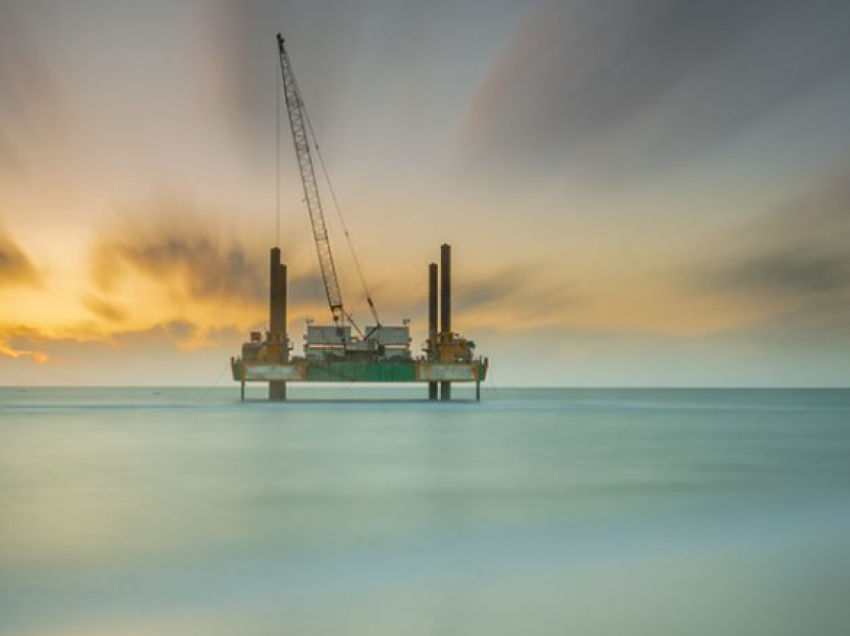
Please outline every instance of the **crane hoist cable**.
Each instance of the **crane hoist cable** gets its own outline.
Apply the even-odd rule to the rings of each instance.
[[[342,212],[336,192],[331,181],[329,173],[308,113],[305,108],[305,118],[321,168],[323,174],[342,229],[365,297],[376,325],[380,327],[381,323],[367,283],[349,231]]]

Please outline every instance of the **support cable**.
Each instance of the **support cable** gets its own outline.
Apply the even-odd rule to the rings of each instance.
[[[380,326],[380,320],[367,283],[349,231],[342,212],[341,206],[334,188],[309,115],[302,98],[302,107],[313,144],[317,154],[322,172],[329,190],[340,225],[342,229],[357,272],[360,283],[376,325]]]
[[[209,394],[216,388],[217,388],[222,378],[225,374],[231,367],[231,363],[229,361],[224,367],[216,379],[213,384],[206,388],[206,389],[200,398],[198,402],[204,402]]]

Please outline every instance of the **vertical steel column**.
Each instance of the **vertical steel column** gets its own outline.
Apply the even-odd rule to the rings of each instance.
[[[269,307],[270,313],[270,330],[278,332],[285,329],[283,312],[285,300],[282,296],[282,291],[280,278],[281,270],[281,250],[275,246],[270,253],[270,303]]]
[[[432,262],[429,267],[428,335],[429,339],[428,361],[433,362],[438,360],[437,340],[438,326],[438,265]],[[429,400],[436,401],[438,397],[438,382],[429,382],[428,389]]]
[[[277,343],[281,348],[281,361],[288,361],[288,345],[286,337],[287,289],[287,270],[285,265],[281,264],[281,250],[276,247],[271,250],[270,257],[270,340]],[[269,400],[278,401],[286,401],[286,383],[281,381],[269,381]]]
[[[451,341],[451,248],[448,244],[441,245],[441,254],[440,275],[441,279],[440,304],[441,325],[440,326],[441,336]],[[441,401],[447,401],[451,400],[451,382],[446,381],[440,383]]]

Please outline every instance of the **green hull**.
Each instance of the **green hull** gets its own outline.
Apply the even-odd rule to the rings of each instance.
[[[307,368],[307,382],[363,382],[386,383],[408,383],[416,381],[416,368],[414,363],[344,362],[312,361]]]

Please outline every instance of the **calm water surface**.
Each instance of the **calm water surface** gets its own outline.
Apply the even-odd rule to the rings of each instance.
[[[350,401],[238,404],[235,390],[0,389],[0,634],[19,636],[362,634],[383,636],[501,634],[652,635],[844,635],[850,632],[850,391],[753,391],[497,390],[482,403],[378,402],[352,399],[375,394],[335,391]]]

